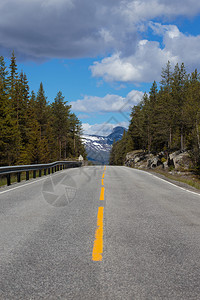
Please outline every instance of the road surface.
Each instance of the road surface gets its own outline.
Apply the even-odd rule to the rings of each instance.
[[[149,173],[124,167],[109,166],[105,167],[95,166],[64,170],[48,176],[0,189],[0,299],[68,299],[200,299],[200,195],[182,189]]]

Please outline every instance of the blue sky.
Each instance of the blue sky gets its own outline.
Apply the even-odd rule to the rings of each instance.
[[[141,100],[144,92],[148,92],[153,81],[159,82],[162,67],[170,60],[173,67],[177,63],[184,62],[189,73],[196,68],[200,70],[200,2],[196,0],[173,1],[169,0],[100,0],[96,1],[82,0],[2,0],[0,4],[0,55],[5,56],[7,65],[13,48],[17,57],[18,71],[23,70],[27,75],[31,90],[37,91],[42,80],[47,98],[51,103],[60,89],[66,99],[82,122],[85,133],[96,134],[109,134],[113,127],[119,125],[128,126],[131,108]]]

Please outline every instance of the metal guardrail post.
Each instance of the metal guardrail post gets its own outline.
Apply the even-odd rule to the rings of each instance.
[[[17,181],[18,183],[21,182],[21,172],[18,172],[17,175]]]
[[[39,171],[39,177],[43,176],[42,175],[42,170],[44,170],[43,174],[45,175],[53,173],[62,170],[69,168],[79,167],[82,165],[81,164],[77,162],[67,161],[57,161],[52,163],[46,164],[40,164],[26,165],[10,166],[0,167],[0,176],[5,176],[7,179],[7,186],[11,185],[11,175],[13,174],[17,176],[17,182],[21,182],[21,175],[22,173],[26,173],[25,177],[27,181],[28,180],[30,179],[30,172],[33,172],[33,178],[37,178],[37,171]]]
[[[11,185],[11,175],[9,174],[7,174],[7,184],[8,186]]]

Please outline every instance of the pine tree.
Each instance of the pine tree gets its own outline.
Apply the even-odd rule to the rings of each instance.
[[[11,165],[16,163],[18,159],[19,152],[20,146],[20,135],[18,127],[14,118],[13,117],[13,111],[12,107],[9,102],[9,98],[7,94],[6,93],[5,86],[3,80],[1,80],[0,83],[0,138],[0,165]]]
[[[184,113],[184,108],[185,102],[186,96],[185,98],[186,92],[186,88],[188,80],[188,76],[187,76],[184,64],[182,63],[180,69],[178,63],[175,67],[172,79],[172,94],[174,106],[174,121],[177,132],[177,134],[179,141],[177,139],[177,147],[180,142],[180,149],[183,150],[184,148],[184,136],[186,129],[186,125]]]
[[[4,57],[2,56],[0,56],[0,82],[2,86],[3,87],[1,87],[4,93],[7,94],[8,94],[8,78],[7,80],[8,72],[5,64]]]
[[[174,121],[175,117],[174,110],[174,104],[172,94],[172,88],[173,76],[170,63],[169,60],[166,66],[166,67],[162,69],[161,78],[162,76],[161,85],[162,85],[160,95],[161,100],[163,104],[163,109],[165,117],[166,132],[168,133],[168,140],[166,148],[170,149],[168,150],[170,151],[172,147],[172,139],[174,127]]]
[[[4,58],[0,55],[0,146],[0,164],[4,165],[42,163],[46,163],[69,156],[76,156],[80,154],[86,159],[86,154],[84,146],[81,140],[81,124],[77,117],[70,112],[70,106],[66,104],[61,92],[58,93],[53,104],[48,105],[43,86],[41,82],[36,98],[34,91],[29,98],[29,87],[27,78],[23,71],[18,75],[15,55],[13,51],[9,68],[10,72],[9,75],[5,65]]]
[[[36,118],[39,124],[40,128],[40,135],[41,139],[45,136],[45,132],[47,123],[48,123],[49,111],[47,107],[48,103],[47,102],[47,98],[45,95],[45,93],[42,82],[41,81],[40,86],[37,94],[36,101],[36,107],[35,105],[36,113]]]
[[[29,89],[28,82],[26,76],[22,71],[19,76],[19,78],[16,82],[16,84],[15,88],[18,106],[17,111],[17,119],[19,126],[21,136],[22,146],[23,147],[25,147],[27,143],[27,126],[28,118],[27,114],[29,98]]]
[[[142,149],[146,146],[143,145],[147,143],[146,142],[144,132],[144,116],[142,102],[137,105],[133,107],[131,114],[131,119],[128,131],[128,133],[133,142],[134,147],[134,151],[136,149]]]
[[[27,131],[26,133],[27,139],[27,143],[25,147],[21,150],[20,163],[28,164],[43,163],[48,163],[50,154],[49,153],[48,144],[45,136],[41,137],[41,127],[38,120],[37,119],[37,105],[35,93],[32,90],[30,101],[28,102],[27,117],[27,122],[26,126]]]
[[[168,61],[165,68],[162,68],[161,77],[162,79],[160,83],[161,83],[162,87],[166,90],[168,94],[171,92],[172,76],[171,65],[170,61]]]
[[[12,53],[10,67],[9,65],[10,71],[9,82],[10,88],[10,92],[12,98],[14,91],[14,89],[16,82],[18,76],[17,69],[16,59],[14,51]]]
[[[109,165],[115,165],[116,163],[115,159],[116,149],[116,143],[115,139],[114,139],[110,154],[109,161]]]
[[[54,134],[57,140],[59,151],[58,159],[64,158],[65,159],[67,155],[67,150],[68,144],[67,146],[70,123],[69,119],[70,113],[70,106],[65,104],[68,103],[65,101],[61,91],[59,91],[51,106],[52,109],[53,123]]]
[[[145,91],[142,101],[142,116],[143,114],[142,123],[142,128],[143,144],[142,148],[148,151],[149,154],[151,150],[152,140],[152,132],[151,128],[152,124],[152,111],[151,109],[149,97]]]
[[[14,111],[14,115],[13,115],[17,122],[17,126],[18,124],[18,119],[19,105],[18,92],[18,88],[17,84],[18,78],[17,68],[16,59],[14,52],[14,50],[12,53],[10,67],[9,65],[10,70],[10,74],[8,78],[9,92],[9,97]]]
[[[81,131],[81,123],[79,119],[78,119],[74,113],[71,113],[70,116],[70,132],[71,138],[73,142],[72,151],[74,157],[76,157],[78,154],[78,143]]]
[[[187,148],[190,149],[190,153],[193,160],[194,165],[198,166],[197,167],[198,173],[199,171],[200,157],[200,86],[199,75],[196,69],[190,76],[188,86],[187,88],[186,99],[184,107],[184,111],[185,119],[187,123],[187,131],[185,137],[185,143]]]

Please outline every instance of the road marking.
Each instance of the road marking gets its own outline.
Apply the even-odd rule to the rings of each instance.
[[[104,186],[104,179],[102,179],[102,186]]]
[[[157,179],[162,181],[175,187],[182,190],[195,195],[200,196],[200,194],[198,193],[187,189],[179,186],[166,180],[159,177],[148,172],[147,171],[134,169],[134,171],[143,172],[149,175],[150,176],[155,177]],[[129,167],[124,167],[127,168]]]
[[[103,172],[102,178],[104,178],[105,174]]]
[[[61,171],[51,174],[49,174],[45,176],[42,176],[45,178],[36,179],[38,178],[34,179],[30,179],[34,181],[26,183],[25,183],[15,187],[9,188],[8,190],[0,191],[0,195],[6,193],[20,188],[25,187],[29,185],[34,184],[38,182],[46,180],[48,177],[55,176],[61,174],[61,172],[65,172],[65,171],[70,169],[66,169],[62,170],[59,170]]]
[[[106,166],[104,166],[104,172],[106,170]]]
[[[44,180],[48,177],[46,175],[45,178],[40,179],[36,180],[35,180],[32,182],[25,184],[15,187],[9,189],[4,191],[0,191],[0,194],[3,194],[17,189],[30,185]]]
[[[181,187],[175,184],[163,179],[156,176],[157,175],[151,175],[154,177],[160,180],[173,186],[180,189],[193,194],[200,196],[200,194],[186,189],[186,188]]]
[[[96,230],[94,243],[92,256],[92,260],[95,261],[102,261],[103,245],[103,215],[104,207],[100,207],[98,208],[97,223],[97,228]]]
[[[101,189],[100,200],[104,200],[104,189],[105,191],[104,187],[101,187]]]

